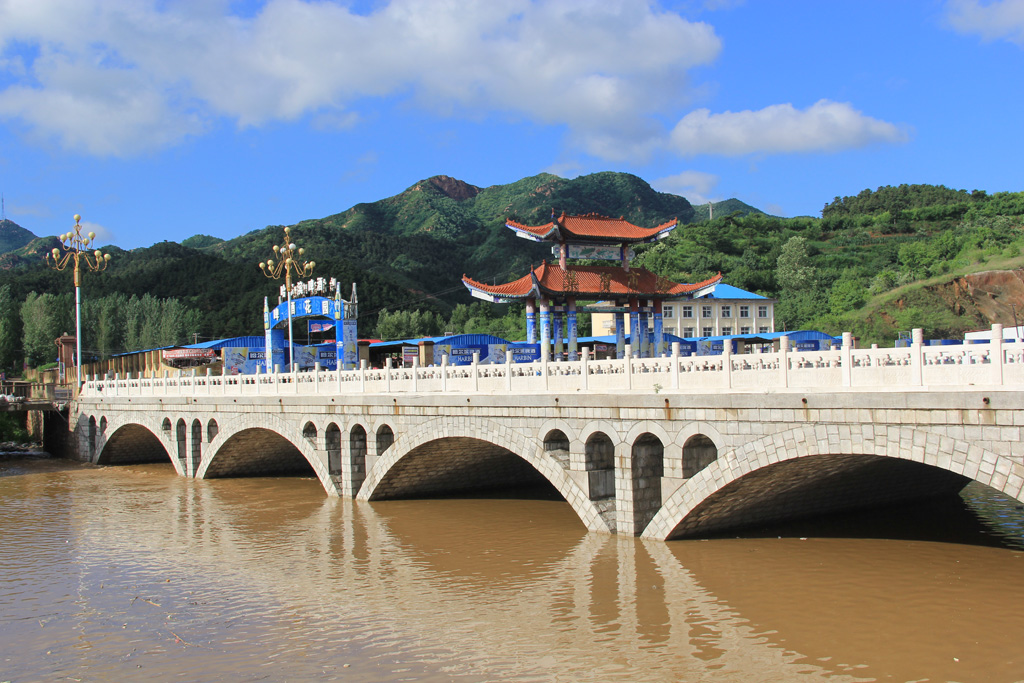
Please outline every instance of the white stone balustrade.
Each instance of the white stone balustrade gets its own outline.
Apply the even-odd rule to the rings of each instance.
[[[727,352],[717,356],[678,356],[678,344],[670,357],[635,358],[627,351],[624,359],[592,360],[586,352],[579,361],[553,361],[544,359],[528,364],[512,364],[510,353],[503,364],[440,365],[423,367],[370,369],[331,371],[316,368],[313,372],[242,375],[218,375],[183,372],[158,378],[123,377],[89,378],[83,385],[81,395],[94,397],[230,395],[234,396],[443,393],[488,394],[513,393],[657,393],[696,394],[714,392],[859,391],[927,391],[934,388],[985,387],[1019,390],[1024,386],[1024,341],[1003,342],[1001,326],[995,325],[992,343],[924,347],[917,329],[910,347],[854,349],[848,334],[845,345],[828,351],[799,352],[789,351],[736,355]]]

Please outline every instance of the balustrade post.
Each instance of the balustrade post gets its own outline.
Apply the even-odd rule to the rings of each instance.
[[[993,324],[992,327],[990,347],[990,364],[992,365],[993,379],[995,385],[1002,386],[1004,382],[1004,369],[1003,328],[1003,324]]]
[[[418,392],[418,380],[419,358],[417,357],[412,360],[412,372],[413,376],[412,383],[412,388],[413,392]]]
[[[474,351],[472,359],[473,392],[479,392],[479,358],[480,356],[479,351]]]
[[[789,336],[783,335],[779,341],[780,343],[778,355],[779,369],[779,380],[782,388],[789,388],[788,379],[789,361],[788,357],[789,351]]]
[[[722,360],[723,366],[723,370],[725,377],[725,388],[732,388],[733,384],[732,371],[732,341],[729,339],[725,339],[723,343]]]
[[[447,380],[448,360],[448,354],[444,353],[446,354],[442,354],[441,367],[441,387],[442,393],[446,391]]]
[[[506,349],[505,355],[506,375],[506,389],[510,394],[512,390],[512,379],[513,357],[513,351]]]
[[[677,341],[671,342],[671,377],[670,384],[672,389],[678,390],[679,386],[680,347],[680,343]]]
[[[911,356],[911,386],[923,386],[923,329],[915,327],[912,331]]]
[[[392,359],[391,357],[387,357],[384,364],[385,380],[385,393],[391,394],[391,379]]]
[[[212,369],[208,367],[206,370],[207,394],[210,395],[212,394]]]
[[[842,336],[842,346],[840,350],[842,386],[847,387],[852,387],[852,358],[853,336],[851,332],[844,332]]]
[[[589,385],[589,363],[590,351],[589,347],[582,347],[580,350],[581,355],[580,359],[581,365],[581,391],[588,391]]]
[[[626,386],[626,391],[632,391],[632,374],[633,370],[632,365],[632,352],[633,344],[626,344],[624,348],[623,363],[625,364],[624,371]]]
[[[360,378],[360,392],[365,394],[366,388],[365,386],[366,378],[365,376],[367,367],[367,362],[365,359],[361,359],[359,368]]]
[[[548,369],[548,365],[549,361],[548,356],[542,354],[541,363],[541,370],[543,378],[543,388],[545,391],[549,390]]]

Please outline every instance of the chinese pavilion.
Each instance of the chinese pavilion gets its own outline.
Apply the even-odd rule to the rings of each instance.
[[[642,268],[630,268],[630,261],[634,255],[630,245],[655,241],[666,237],[678,224],[677,218],[653,228],[640,227],[620,218],[616,219],[594,214],[556,216],[553,211],[550,223],[532,227],[509,219],[505,225],[527,240],[555,242],[552,252],[558,256],[557,264],[544,262],[519,279],[502,285],[488,285],[463,276],[463,282],[474,297],[498,303],[525,301],[527,314],[527,343],[537,343],[537,312],[539,307],[541,355],[547,358],[553,341],[556,358],[563,353],[563,338],[568,339],[568,359],[577,360],[577,301],[601,301],[611,303],[611,309],[602,306],[601,310],[614,313],[617,357],[623,357],[625,348],[624,315],[629,312],[632,352],[639,357],[661,356],[666,351],[662,323],[662,305],[664,301],[690,299],[710,293],[721,279],[721,274],[699,283],[691,284],[675,283]],[[606,266],[569,265],[569,259],[618,260],[618,265]]]

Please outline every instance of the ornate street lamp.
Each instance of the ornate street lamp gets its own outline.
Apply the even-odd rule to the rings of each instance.
[[[277,280],[284,276],[287,301],[289,344],[289,364],[291,372],[295,370],[293,342],[291,292],[291,275],[293,271],[297,277],[304,277],[311,274],[315,265],[314,261],[299,263],[304,253],[304,249],[296,247],[294,243],[290,241],[290,227],[284,227],[284,243],[280,245],[274,245],[273,249],[277,261],[270,259],[259,264],[261,270],[266,277]],[[271,349],[265,349],[269,367]]]
[[[80,264],[95,272],[105,270],[111,259],[110,255],[97,250],[90,252],[85,249],[95,240],[96,234],[90,231],[86,236],[82,236],[80,222],[81,216],[76,213],[73,217],[75,221],[74,230],[58,236],[63,251],[55,247],[45,258],[49,266],[62,272],[73,260],[76,315],[76,383],[81,386],[81,331]]]

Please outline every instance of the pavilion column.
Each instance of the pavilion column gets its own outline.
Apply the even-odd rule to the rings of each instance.
[[[540,299],[540,333],[541,359],[546,360],[550,357],[551,347],[551,315],[549,301],[545,298]]]
[[[654,305],[654,319],[653,324],[654,344],[655,350],[654,355],[660,357],[664,355],[665,349],[665,345],[663,325],[663,308],[661,300],[655,300]]]
[[[645,358],[651,356],[649,334],[649,322],[648,307],[645,305],[641,305],[639,311],[639,331],[638,340],[634,343],[639,345],[637,356]]]
[[[561,307],[555,306],[553,309],[553,319],[552,332],[554,344],[554,358],[561,361],[564,348],[563,320]]]
[[[625,342],[625,316],[623,312],[614,312],[615,323],[616,345],[616,358],[620,359],[624,358]]]
[[[642,357],[642,341],[643,337],[640,333],[640,311],[639,300],[635,298],[629,299],[630,321],[630,343],[634,357]]]
[[[537,343],[537,325],[536,302],[535,298],[529,298],[526,303],[526,325],[527,343],[532,344]]]
[[[577,336],[577,320],[576,303],[575,298],[569,298],[567,301],[566,323],[568,340],[568,360],[573,361],[578,360]]]

